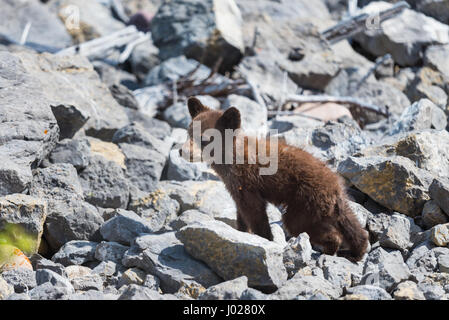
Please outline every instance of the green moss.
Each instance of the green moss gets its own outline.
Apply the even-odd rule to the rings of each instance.
[[[20,225],[10,223],[6,223],[0,231],[0,245],[4,245],[16,247],[18,248],[26,254],[31,254],[36,251],[37,247],[37,243],[35,238],[36,237],[26,231],[25,228]]]

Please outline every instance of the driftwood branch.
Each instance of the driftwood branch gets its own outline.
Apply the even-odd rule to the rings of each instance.
[[[68,48],[61,50],[56,53],[59,55],[71,55],[80,54],[90,59],[94,58],[99,56],[102,57],[106,56],[109,51],[114,48],[121,47],[127,45],[131,43],[136,43],[140,41],[139,39],[143,39],[148,37],[145,33],[138,31],[135,26],[128,26],[128,27],[113,33],[109,35],[94,39]]]
[[[397,3],[390,8],[380,12],[373,15],[365,13],[349,18],[340,22],[334,26],[327,29],[320,34],[325,39],[331,44],[334,44],[340,41],[353,36],[363,31],[368,30],[369,26],[369,21],[375,19],[376,23],[378,22],[379,24],[386,20],[391,18],[401,13],[403,9],[410,8],[410,6],[406,1],[402,1]]]
[[[126,24],[129,22],[129,18],[126,14],[123,5],[120,0],[111,0],[110,3],[112,11],[119,20]]]
[[[370,111],[374,113],[388,118],[389,114],[388,109],[384,110],[378,106],[365,102],[353,97],[344,97],[321,95],[314,95],[310,96],[300,95],[289,95],[284,103],[330,103],[328,102],[343,104],[347,104],[352,106]],[[297,113],[286,111],[268,111],[269,115],[283,114],[285,115],[292,114],[296,115]]]
[[[361,86],[370,76],[372,74],[376,71],[378,67],[386,61],[392,58],[393,57],[389,54],[387,54],[385,55],[376,61],[375,65],[368,70],[368,71],[359,82],[358,82],[353,91],[355,91],[359,90]]]

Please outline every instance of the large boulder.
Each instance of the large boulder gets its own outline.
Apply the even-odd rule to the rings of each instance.
[[[380,28],[371,28],[356,36],[356,39],[364,49],[376,56],[381,56],[390,53],[397,64],[403,66],[413,66],[422,60],[424,51],[428,45],[435,44],[447,44],[449,41],[449,26],[445,25],[434,19],[423,14],[410,9],[404,9],[400,14],[381,23]],[[389,8],[393,5],[383,1],[378,1],[371,3],[362,9],[362,13],[375,14]]]
[[[194,257],[203,261],[227,281],[242,276],[248,276],[248,286],[255,287],[268,291],[273,291],[280,287],[287,278],[287,273],[283,264],[283,247],[258,236],[238,231],[226,224],[222,222],[212,220],[188,225],[179,230],[176,235],[182,242],[187,252]]]
[[[88,135],[94,136],[109,142],[116,130],[127,124],[128,120],[126,113],[113,97],[105,84],[101,82],[91,63],[84,57],[80,55],[71,56],[44,54],[35,54],[23,52],[17,54],[28,73],[37,78],[41,84],[42,92],[47,98],[61,130],[61,138],[70,138],[83,127]]]
[[[350,157],[340,163],[338,167],[338,172],[350,181],[356,188],[365,193],[377,202],[388,208],[413,217],[421,214],[425,202],[430,199],[428,192],[431,178],[429,174],[425,171],[416,167],[412,160],[399,156],[388,157],[376,156],[370,156],[368,157]]]
[[[31,165],[39,165],[53,148],[59,138],[59,128],[50,107],[51,103],[44,93],[44,86],[25,69],[23,61],[17,56],[8,52],[0,51],[0,98],[1,102],[0,107],[0,196],[15,193],[21,193],[28,187],[32,178]]]
[[[186,251],[183,245],[176,237],[174,232],[168,232],[158,235],[143,235],[135,239],[132,244],[130,249],[126,252],[122,261],[125,266],[130,267],[137,267],[159,278],[161,288],[164,292],[173,293],[177,292],[186,282],[194,281],[202,285],[206,288],[217,284],[223,281],[218,275],[202,262],[192,258]]]
[[[6,36],[12,40],[19,42],[21,38],[24,28],[27,23],[31,23],[31,27],[27,38],[26,45],[42,51],[55,52],[72,44],[72,40],[64,25],[57,16],[50,12],[47,6],[38,1],[24,0],[26,1],[2,0],[0,3],[2,9],[0,15],[0,35]]]
[[[177,1],[163,2],[152,21],[151,30],[154,43],[159,49],[159,55],[163,60],[182,55],[193,58],[209,66],[213,67],[219,58],[223,59],[220,70],[229,70],[238,63],[244,50],[243,40],[241,27],[242,19],[239,9],[233,0],[196,0],[192,1],[176,0]]]

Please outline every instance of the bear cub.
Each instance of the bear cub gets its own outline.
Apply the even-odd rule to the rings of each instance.
[[[232,148],[225,148],[225,131],[241,129],[241,118],[239,110],[232,106],[224,111],[214,110],[203,105],[197,98],[191,97],[188,101],[188,110],[193,120],[188,129],[188,138],[180,150],[180,154],[188,161],[206,161],[220,177],[235,202],[237,210],[237,226],[240,231],[254,233],[269,240],[273,239],[266,210],[268,202],[285,209],[282,220],[286,229],[291,236],[297,236],[304,231],[309,234],[312,245],[321,247],[324,253],[331,255],[338,254],[352,261],[360,261],[368,247],[368,233],[363,228],[348,205],[343,182],[338,175],[331,171],[324,163],[302,149],[291,146],[279,141],[274,145],[269,139],[247,136],[240,132],[231,139]],[[213,140],[205,135],[208,129],[214,129],[222,134],[218,137],[214,136],[213,139],[221,139],[222,151],[217,162],[217,154],[204,158],[202,152]],[[259,170],[265,166],[256,150],[264,147],[267,154],[276,153],[277,171],[273,174],[261,175]],[[201,125],[200,139],[194,137],[194,122]],[[200,160],[192,158],[195,150],[201,154]],[[228,155],[233,159],[231,163],[223,161]],[[239,156],[244,158],[244,163],[235,161]]]

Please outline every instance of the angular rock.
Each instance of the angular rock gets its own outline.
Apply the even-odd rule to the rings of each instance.
[[[79,54],[74,56],[43,54],[17,53],[18,56],[29,73],[42,83],[42,93],[46,96],[58,122],[63,138],[71,138],[76,131],[82,127],[88,135],[97,137],[109,142],[116,130],[127,124],[128,119],[123,109],[114,99],[106,85],[102,83],[98,75],[88,60]],[[45,85],[49,83],[53,85]]]
[[[37,273],[29,269],[25,268],[19,268],[15,270],[6,271],[2,272],[1,276],[7,283],[13,287],[15,293],[21,293],[25,292],[26,293],[38,285],[36,279]]]
[[[449,42],[449,27],[431,18],[410,9],[405,9],[398,15],[381,23],[381,28],[372,28],[355,37],[365,50],[376,56],[381,56],[390,53],[397,64],[404,66],[414,66],[419,62],[427,45],[434,44],[444,44]],[[393,6],[383,1],[369,3],[369,5],[362,9],[362,13],[374,14]],[[419,25],[420,29],[409,27],[414,25]]]
[[[335,286],[343,288],[345,287],[347,288],[352,286],[352,280],[354,277],[361,278],[363,269],[363,264],[359,262],[357,264],[351,262],[345,258],[326,255],[321,255],[318,261],[318,266],[323,270],[323,274],[324,278],[334,284]]]
[[[58,142],[58,143],[50,155],[50,161],[53,163],[69,163],[73,165],[77,170],[81,170],[85,168],[89,165],[90,155],[91,157],[90,149],[90,145],[88,141],[83,139],[77,140],[65,139]]]
[[[135,212],[144,219],[153,232],[159,231],[177,217],[180,207],[179,203],[161,190],[157,188],[154,192],[148,193],[140,191],[141,190],[132,191],[132,195],[129,202],[128,209]]]
[[[43,87],[39,81],[27,71],[22,60],[17,55],[4,51],[0,51],[0,85],[2,89],[0,93],[0,100],[3,102],[0,107],[0,196],[23,192],[28,186],[32,178],[31,165],[39,165],[52,149],[59,138],[59,128],[50,107],[51,103],[44,93]],[[8,6],[13,3],[8,0]],[[32,100],[32,105],[28,102]]]
[[[158,235],[146,235],[136,238],[128,251],[122,261],[125,266],[130,267],[137,267],[159,278],[161,288],[164,292],[173,293],[177,292],[185,281],[194,281],[202,285],[207,288],[223,281],[218,275],[202,262],[192,258],[186,251],[183,245],[175,236],[175,232],[168,232]]]
[[[233,280],[230,280],[210,287],[197,298],[200,300],[238,300],[246,289],[248,289],[248,279],[246,276],[242,276]]]
[[[200,162],[189,162],[182,158],[179,153],[179,149],[172,149],[170,152],[167,163],[167,180],[181,181],[185,181],[189,180],[192,181],[211,180],[217,180],[218,178],[212,170],[208,168],[207,164]]]
[[[134,284],[140,285],[144,285],[144,284],[146,277],[146,273],[142,270],[138,268],[130,268],[123,272],[119,281],[119,286]]]
[[[0,237],[7,244],[16,246],[29,255],[36,253],[39,247],[44,228],[44,222],[47,216],[47,203],[39,198],[21,194],[13,194],[0,198]]]
[[[52,257],[52,261],[55,262],[60,263],[65,266],[74,265],[80,265],[95,260],[95,251],[98,243],[94,242],[84,241],[74,241],[76,240],[68,242],[62,246],[58,252]]]
[[[379,247],[371,251],[368,256],[364,266],[363,275],[361,282],[362,285],[371,285],[382,288],[385,290],[389,291],[395,287],[399,283],[410,278],[411,274],[408,267],[404,262],[402,257],[398,251],[390,252],[390,253]]]
[[[127,169],[126,174],[130,182],[143,191],[152,192],[156,187],[157,183],[160,179],[166,162],[166,157],[159,152],[141,146],[124,143],[120,143],[120,147],[125,156],[125,161]]]
[[[283,261],[290,278],[301,268],[307,266],[312,258],[312,247],[310,243],[310,238],[307,233],[300,233],[297,238],[293,237],[289,239],[288,244],[284,249],[283,257]]]
[[[367,298],[369,300],[392,300],[391,295],[386,291],[382,288],[376,286],[368,285],[360,285],[355,287],[349,288],[347,290],[347,294],[352,295],[362,296]]]
[[[74,290],[72,285],[68,279],[50,270],[41,269],[36,271],[36,279],[37,285],[41,285],[47,282],[51,283],[53,286],[66,288],[72,291]]]
[[[93,290],[102,291],[103,289],[103,280],[99,274],[94,273],[90,272],[89,274],[81,276],[71,278],[71,282],[75,290],[80,291],[88,291]]]
[[[78,42],[82,42],[106,35],[124,28],[124,24],[120,21],[114,18],[108,7],[98,2],[85,0],[53,0],[49,3],[50,9],[56,14],[66,23],[66,26],[74,39]],[[78,8],[77,12],[79,16],[79,26],[76,26],[69,28],[73,22],[73,7]]]
[[[421,292],[415,282],[410,281],[406,281],[399,284],[396,289],[393,293],[393,296],[395,300],[425,300],[424,294]]]
[[[9,296],[14,293],[14,288],[9,284],[1,277],[0,278],[0,300],[4,300]]]
[[[391,135],[417,130],[434,128],[438,130],[442,130],[446,128],[447,122],[447,118],[443,110],[427,99],[422,99],[414,103],[411,106],[404,110],[399,119],[394,124],[390,132]]]
[[[26,45],[31,45],[34,49],[52,52],[57,51],[72,44],[72,40],[69,34],[66,30],[63,23],[59,20],[57,16],[50,12],[47,6],[39,2],[29,1],[19,2],[8,0],[2,0],[0,3],[2,10],[1,17],[0,34],[18,42],[21,38],[23,31],[24,25],[31,22],[32,26],[28,35]]]
[[[346,178],[360,190],[365,193],[377,202],[388,208],[413,217],[420,214],[425,202],[429,200],[428,189],[430,179],[427,173],[420,169],[416,168],[411,160],[403,157],[395,156],[389,158],[377,156],[360,158],[350,157],[340,163],[338,167],[338,172]]]
[[[129,248],[130,247],[124,246],[116,242],[107,242],[103,241],[97,245],[95,252],[95,258],[100,261],[111,261],[115,263],[121,263],[121,261],[125,253]]]
[[[445,78],[449,78],[449,67],[446,62],[447,56],[449,53],[449,45],[432,45],[426,48],[424,59],[424,65],[428,66],[435,70],[439,71]]]
[[[118,295],[110,294],[105,294],[97,290],[87,290],[89,291],[80,292],[70,295],[68,300],[86,300],[90,301],[95,300],[117,300],[119,296]]]
[[[442,210],[448,215],[449,215],[449,181],[439,180],[441,179],[435,179],[430,186],[429,190],[431,198],[435,201]]]
[[[156,291],[140,285],[132,284],[131,284],[124,289],[118,300],[163,300],[163,295]]]
[[[413,242],[412,244],[410,237],[411,233],[411,223],[409,219],[411,219],[396,213],[389,217],[388,222],[379,238],[379,242],[382,247],[394,249],[405,250],[412,246]]]
[[[160,64],[159,53],[158,48],[154,45],[152,40],[148,40],[136,46],[133,51],[129,59],[131,66],[132,71],[140,81],[144,80],[150,70]]]
[[[118,146],[114,143],[102,141],[102,140],[91,137],[86,137],[90,145],[90,150],[93,155],[97,155],[101,156],[110,161],[114,162],[122,168],[126,170],[125,161],[125,157]]]
[[[127,245],[131,244],[133,240],[141,234],[153,233],[153,231],[147,222],[143,219],[133,212],[124,210],[118,210],[115,217],[112,218],[105,222],[101,227],[100,232],[104,239],[109,240],[107,241],[117,242],[124,245]]]
[[[422,215],[422,220],[424,224],[424,226],[428,229],[440,224],[444,224],[449,222],[449,218],[441,209],[436,203],[434,200],[428,200],[430,201],[426,202],[423,208]]]
[[[321,294],[331,299],[336,299],[341,296],[342,292],[342,288],[336,286],[327,280],[319,276],[309,275],[302,275],[301,273],[297,273],[294,277],[289,280],[280,288],[274,293],[270,297],[281,300],[289,300],[305,298],[309,298],[317,294]]]
[[[421,280],[423,275],[429,273],[438,271],[438,261],[440,257],[449,254],[449,249],[447,248],[436,247],[430,242],[424,242],[424,243],[416,247],[409,256],[406,262],[415,278]]]
[[[193,1],[176,0],[176,1],[162,4],[152,21],[151,30],[154,43],[159,49],[159,55],[163,60],[184,54],[199,61],[203,61],[208,66],[213,67],[217,60],[221,57],[223,61],[220,68],[221,71],[229,70],[238,63],[241,58],[244,48],[241,26],[242,18],[239,9],[233,0],[220,1],[210,0],[199,0]]]
[[[73,286],[71,289],[66,287],[52,285],[50,282],[47,282],[38,286],[31,290],[30,290],[29,294],[32,300],[67,300],[73,292]]]
[[[282,285],[287,278],[287,273],[282,261],[282,247],[258,236],[253,235],[237,231],[223,222],[215,221],[202,222],[188,225],[179,230],[176,235],[182,242],[189,253],[194,257],[203,261],[222,277],[228,280],[241,276],[247,276],[249,286],[260,288],[267,291],[273,291]]]
[[[204,220],[209,221],[213,219],[213,218],[202,212],[197,210],[187,210],[182,213],[178,218],[170,222],[170,227],[174,230],[179,230],[183,227],[190,224]]]
[[[449,273],[449,254],[444,254],[446,255],[440,255],[438,258],[438,264],[439,270],[440,272]]]
[[[443,247],[449,244],[449,223],[445,224],[442,224],[434,226],[431,230],[431,239],[435,245]]]
[[[121,168],[114,162],[106,160],[103,156],[92,156],[90,165],[80,173],[79,177],[83,188],[86,201],[94,205],[107,208],[126,208],[129,200],[129,185]]]

